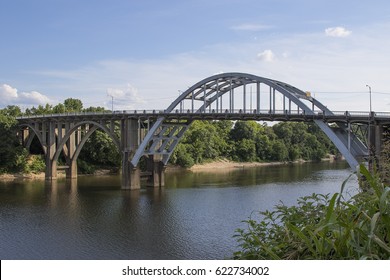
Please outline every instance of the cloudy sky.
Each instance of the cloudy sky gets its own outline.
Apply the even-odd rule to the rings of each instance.
[[[367,84],[372,87],[372,106],[374,111],[390,111],[390,2],[386,0],[357,1],[329,0],[180,0],[90,0],[0,0],[0,108],[14,103],[24,108],[48,103],[56,104],[69,97],[82,99],[84,107],[103,106],[110,108],[113,95],[115,109],[162,109],[167,107],[182,90],[211,75],[223,72],[243,72],[287,82],[305,91],[311,91],[316,98],[333,110],[369,110],[369,98]]]

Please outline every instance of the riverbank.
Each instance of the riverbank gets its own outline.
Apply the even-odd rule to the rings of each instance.
[[[44,180],[45,178],[45,173],[43,172],[35,174],[36,173],[10,173],[0,174],[0,181],[4,181],[23,180]],[[59,173],[58,176],[60,178],[65,177],[65,174],[63,174]]]
[[[208,172],[206,171],[215,172],[221,172],[233,169],[237,169],[257,167],[262,166],[281,165],[292,164],[288,162],[236,162],[225,159],[221,159],[215,161],[199,164],[197,164],[189,168],[185,168],[178,166],[168,166],[166,170],[168,172],[174,172],[181,171],[185,170],[193,172]],[[297,163],[303,162],[305,161],[299,161],[293,163]]]
[[[227,159],[219,159],[214,161],[201,164],[197,164],[189,168],[179,167],[181,166],[168,165],[166,169],[167,173],[174,172],[188,171],[195,172],[223,172],[230,171],[233,169],[237,169],[250,168],[264,166],[273,166],[293,164],[301,164],[309,161],[300,160],[292,162],[237,162],[231,161]],[[0,181],[27,180],[45,180],[45,172],[39,173],[12,173],[0,174]],[[79,176],[99,176],[108,175],[112,174],[110,170],[102,169],[97,171],[93,174],[79,174]],[[336,160],[334,156],[329,156],[321,161],[332,161]],[[58,171],[57,178],[64,178],[66,173]]]

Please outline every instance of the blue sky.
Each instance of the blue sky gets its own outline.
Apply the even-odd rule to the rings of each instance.
[[[309,91],[330,108],[336,110],[368,110],[368,92],[365,84],[371,85],[373,92],[373,111],[389,111],[390,101],[390,2],[383,0],[362,1],[270,0],[189,0],[185,1],[127,0],[92,1],[72,0],[0,0],[0,108],[14,103],[24,108],[47,103],[56,104],[70,97],[82,99],[84,106],[104,106],[111,109],[111,95],[114,95],[114,109],[164,109],[177,95],[179,90],[183,90],[202,79],[214,74],[224,72],[244,72],[280,80]]]

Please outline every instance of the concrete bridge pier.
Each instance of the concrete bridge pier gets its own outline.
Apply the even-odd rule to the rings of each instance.
[[[139,166],[132,166],[131,161],[132,157],[137,150],[140,142],[139,135],[139,125],[137,119],[130,119],[126,118],[121,120],[121,139],[122,161],[122,180],[121,185],[122,189],[127,189],[131,190],[140,189],[140,180],[141,174]]]
[[[369,144],[370,154],[369,163],[370,167],[372,167],[372,163],[374,163],[378,165],[380,161],[382,149],[384,138],[384,130],[382,125],[378,125],[376,124],[370,126],[370,137],[369,141],[370,145]]]
[[[130,152],[126,151],[123,152],[122,165],[122,175],[121,188],[127,190],[133,190],[140,189],[141,185],[140,181],[141,175],[140,169],[138,166],[134,168],[130,162],[131,158],[130,156]]]
[[[78,175],[77,166],[77,159],[76,150],[81,141],[81,131],[75,130],[70,136],[63,148],[63,150],[65,157],[66,163],[66,167],[65,171],[67,180],[68,179],[76,179]],[[65,125],[65,127],[64,132],[68,131],[74,127],[74,123],[70,123]],[[62,125],[60,125],[58,131],[62,130]],[[58,138],[60,139],[62,138],[59,134]]]
[[[163,187],[165,184],[165,166],[162,161],[162,157],[163,156],[155,154],[157,155],[149,155],[149,157],[147,161],[147,170],[150,174],[148,177],[147,182],[147,186],[154,187]]]
[[[54,157],[56,150],[56,143],[55,126],[53,122],[44,122],[42,125],[42,140],[44,144],[43,148],[45,152],[45,164],[46,162],[45,179],[48,180],[52,180],[57,178],[57,163],[54,159]]]

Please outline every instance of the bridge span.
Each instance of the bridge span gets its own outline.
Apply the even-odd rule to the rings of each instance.
[[[106,113],[73,113],[32,116],[24,116],[18,118],[24,145],[28,148],[35,136],[39,140],[45,153],[46,167],[46,180],[56,179],[58,167],[57,162],[61,153],[66,157],[65,171],[68,179],[77,177],[77,158],[88,138],[97,130],[102,130],[110,136],[122,155],[122,189],[140,189],[140,175],[139,160],[145,156],[147,164],[148,184],[156,187],[164,185],[164,173],[165,167],[176,146],[190,125],[195,120],[245,120],[268,121],[303,121],[316,123],[335,145],[352,168],[356,168],[360,161],[369,160],[370,155],[379,157],[383,140],[383,131],[390,126],[390,112],[333,112],[308,93],[282,82],[244,73],[226,73],[209,77],[195,84],[183,92],[166,110],[149,110],[117,111]]]

